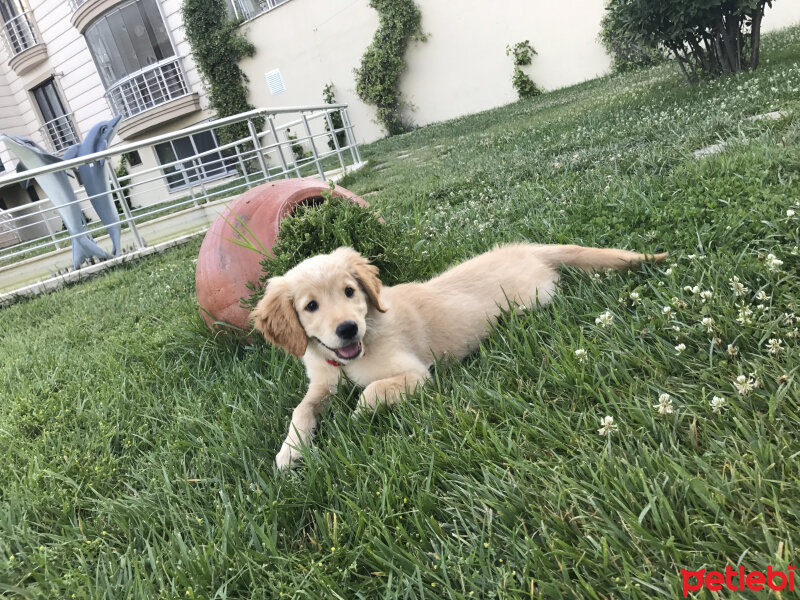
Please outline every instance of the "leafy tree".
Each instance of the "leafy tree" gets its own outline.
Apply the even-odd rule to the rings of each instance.
[[[612,59],[611,68],[613,72],[628,72],[638,68],[651,66],[665,59],[664,52],[659,49],[643,45],[642,43],[635,42],[625,36],[615,27],[615,23],[610,12],[606,12],[601,22],[601,31],[598,39]]]
[[[616,43],[631,47],[666,49],[675,57],[687,81],[695,84],[703,73],[712,77],[756,69],[759,63],[761,23],[765,8],[772,5],[772,0],[609,0],[604,21],[611,37]]]

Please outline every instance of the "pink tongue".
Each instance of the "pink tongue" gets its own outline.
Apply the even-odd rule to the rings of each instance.
[[[357,355],[360,351],[360,343],[354,343],[354,344],[337,349],[336,352],[340,357],[345,358],[351,358]]]

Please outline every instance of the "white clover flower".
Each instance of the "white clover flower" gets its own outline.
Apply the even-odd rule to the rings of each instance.
[[[690,254],[686,257],[690,260],[694,260],[696,258],[696,254]]]
[[[672,268],[667,268],[665,272],[665,275],[669,276],[672,275],[673,271]]]
[[[672,312],[672,308],[669,306],[664,306],[662,309],[662,314],[667,317],[670,317]]]
[[[734,296],[741,296],[745,294],[749,289],[741,283],[738,276],[734,276],[729,280],[729,284],[732,289]]]
[[[753,387],[755,389],[762,387],[762,382],[760,378],[758,377],[757,372],[753,372],[749,373],[749,377],[752,381]]]
[[[744,305],[739,308],[738,315],[736,319],[737,322],[743,325],[749,325],[753,323],[753,319],[752,318],[753,312],[752,308],[748,305]]]
[[[700,292],[700,297],[702,302],[705,303],[710,300],[713,296],[713,291],[709,290],[705,290]]]
[[[587,358],[588,359],[586,350],[582,348],[578,348],[580,349],[576,349],[574,353],[579,363],[583,363],[587,362]]]
[[[714,396],[710,402],[710,406],[713,412],[718,414],[722,412],[723,409],[727,408],[727,402],[725,398],[717,396]]]
[[[677,345],[676,344],[675,349],[677,353],[678,354],[682,353],[686,348],[686,345],[683,343],[681,343]]]
[[[629,294],[630,299],[632,303],[632,304],[636,305],[641,303],[640,299],[640,295],[639,293],[634,291]]]
[[[762,301],[766,301],[770,300],[770,296],[767,295],[764,290],[760,290],[756,293],[755,298],[758,300]]]
[[[614,418],[611,416],[605,416],[601,421],[601,428],[597,430],[599,435],[609,435],[618,431],[618,426],[614,422]]]
[[[659,396],[659,404],[653,405],[653,408],[657,409],[659,414],[663,415],[668,414],[672,414],[673,412],[672,400],[669,394],[664,393]]]
[[[729,344],[727,348],[727,352],[728,356],[732,358],[738,355],[739,350],[737,346],[730,344]]]
[[[754,379],[750,377],[744,375],[740,375],[735,379],[733,384],[737,391],[741,395],[746,395],[750,393],[756,387]]]
[[[782,345],[783,341],[779,338],[770,338],[766,344],[769,353],[773,355],[779,355],[783,349]]]
[[[610,327],[613,323],[614,319],[614,315],[609,311],[605,311],[598,317],[595,320],[596,325],[598,325],[604,328]]]
[[[710,333],[714,331],[713,330],[715,323],[713,318],[709,317],[705,317],[701,320],[701,324],[706,327],[707,331],[708,332]]]
[[[672,330],[676,332],[680,332],[681,331],[681,327],[678,325],[673,325],[672,328]]]
[[[783,261],[779,259],[773,254],[768,254],[766,261],[766,265],[769,271],[774,272],[779,271],[781,266],[783,265]]]
[[[700,290],[699,286],[694,285],[696,286],[686,286],[682,289],[687,292],[691,293],[692,295],[696,295],[700,293],[701,290]]]
[[[791,209],[787,209],[786,213],[787,217],[791,217],[795,216],[796,213],[795,210]]]

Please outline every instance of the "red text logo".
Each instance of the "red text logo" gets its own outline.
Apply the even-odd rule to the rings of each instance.
[[[726,565],[725,572],[702,569],[695,571],[681,569],[683,597],[687,597],[689,592],[698,591],[705,587],[711,591],[719,591],[724,587],[732,591],[760,591],[766,588],[777,591],[787,589],[791,591],[795,591],[795,569],[794,565],[789,565],[786,572],[775,570],[772,566],[768,566],[766,572],[754,571],[746,573],[744,566],[739,566],[738,571]]]

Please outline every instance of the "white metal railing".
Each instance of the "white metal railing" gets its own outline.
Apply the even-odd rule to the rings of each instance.
[[[86,0],[69,0],[69,4],[73,12],[79,8],[80,6],[86,2]]]
[[[106,95],[113,113],[128,118],[152,108],[189,94],[188,88],[179,57],[171,57],[128,76],[117,82],[107,90]]]
[[[315,176],[326,180],[334,174],[344,174],[363,165],[346,104],[334,104],[270,109],[263,108],[220,119],[208,121],[180,130],[133,143],[121,145],[95,154],[0,177],[0,189],[55,171],[71,171],[80,165],[104,159],[111,192],[117,203],[124,234],[129,231],[129,242],[139,249],[146,246],[145,236],[149,235],[148,222],[159,218],[157,225],[162,232],[167,221],[180,233],[192,210],[207,202],[235,196],[259,184],[279,178]],[[47,199],[5,210],[6,241],[12,233],[19,241],[0,249],[0,291],[4,292],[4,276],[19,262],[53,250],[69,248],[73,236],[62,230],[60,214]],[[231,141],[189,156],[181,156],[171,162],[158,164],[154,146],[211,132],[215,139],[230,139],[233,127],[238,127],[238,136]],[[114,166],[122,155],[138,150],[144,162],[127,175],[117,176]],[[105,235],[105,225],[94,220],[87,228],[92,236]],[[186,186],[177,191],[170,191],[169,177],[183,176]],[[78,188],[76,203],[85,210],[90,199]],[[173,224],[168,218],[168,214],[182,211]],[[335,126],[335,112],[341,117],[342,126]],[[174,147],[187,147],[184,142]],[[69,259],[60,259],[63,266]]]
[[[10,19],[3,24],[3,36],[8,46],[9,52],[12,57],[34,46],[38,43],[38,36],[34,28],[32,18],[30,11],[25,12]]]
[[[41,130],[46,133],[45,138],[50,140],[52,149],[59,153],[72,145],[79,143],[78,137],[70,115],[66,114],[45,123]]]
[[[7,214],[4,210],[0,209],[0,248],[12,245],[20,242],[21,240],[19,234],[14,226],[13,220],[11,216]]]

